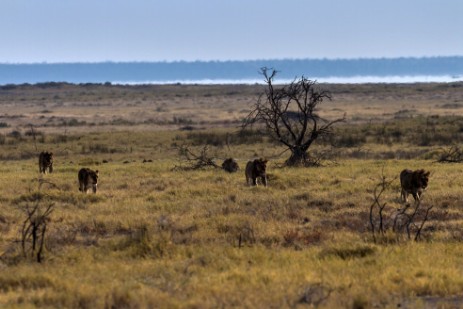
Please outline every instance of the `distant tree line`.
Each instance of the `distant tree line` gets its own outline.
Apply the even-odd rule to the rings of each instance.
[[[453,57],[398,58],[346,59],[290,59],[268,60],[230,61],[202,61],[188,62],[184,61],[170,62],[113,62],[91,63],[67,63],[7,64],[0,64],[0,85],[29,83],[50,82],[91,83],[118,82],[176,81],[183,80],[226,79],[230,80],[257,79],[261,78],[258,73],[262,67],[270,67],[279,68],[279,79],[293,79],[297,76],[305,75],[309,78],[367,76],[385,76],[448,75],[457,77],[463,75],[463,56],[457,56]]]

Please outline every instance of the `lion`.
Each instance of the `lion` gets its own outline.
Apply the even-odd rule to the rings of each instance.
[[[245,169],[246,183],[253,186],[257,186],[257,178],[260,177],[262,182],[264,186],[267,186],[267,182],[266,167],[268,160],[260,158],[248,162]],[[250,182],[251,179],[251,184]]]
[[[41,152],[39,155],[39,172],[45,174],[46,174],[48,168],[48,172],[51,173],[53,172],[53,153],[51,152]]]
[[[225,160],[224,161],[222,164],[222,169],[223,169],[228,172],[231,173],[237,172],[239,170],[239,166],[236,160],[232,158],[229,158]]]
[[[79,191],[87,193],[90,188],[92,189],[93,193],[97,193],[97,187],[99,174],[98,169],[94,171],[88,168],[81,168],[78,173],[79,187]]]
[[[415,201],[419,201],[423,191],[427,189],[429,179],[430,171],[426,172],[426,171],[422,169],[413,171],[408,169],[404,169],[400,174],[401,190],[401,196],[404,202],[407,202],[408,198],[408,194],[411,193]]]

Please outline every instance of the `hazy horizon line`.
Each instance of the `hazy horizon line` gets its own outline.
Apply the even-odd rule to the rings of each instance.
[[[428,59],[451,58],[463,58],[463,55],[437,55],[433,56],[417,56],[377,57],[340,57],[332,58],[328,57],[320,58],[293,58],[289,57],[285,58],[271,58],[249,59],[244,59],[240,60],[234,59],[223,60],[218,59],[214,60],[140,60],[112,60],[90,61],[64,61],[50,62],[46,61],[36,62],[0,62],[0,65],[39,65],[84,64],[119,64],[136,63],[140,64],[147,63],[153,64],[154,63],[170,64],[181,63],[220,63],[243,62],[275,61],[337,61],[374,60],[393,60],[404,59],[408,60],[413,59]]]
[[[458,83],[463,82],[463,75],[458,76],[446,75],[402,75],[375,76],[371,75],[365,76],[358,75],[349,77],[334,76],[330,77],[315,77],[310,79],[320,84],[395,84],[448,83]],[[176,84],[181,85],[225,85],[229,84],[236,85],[262,85],[266,83],[263,79],[255,78],[227,79],[213,79],[206,78],[202,79],[185,79],[163,80],[145,80],[141,81],[127,80],[117,80],[109,82],[80,82],[54,81],[30,83],[12,84],[0,84],[0,87],[8,85],[30,85],[53,84],[68,84],[72,85],[87,84],[103,85],[103,84],[128,86],[143,85],[172,85]],[[273,84],[287,84],[292,82],[296,79],[284,78],[276,78]]]

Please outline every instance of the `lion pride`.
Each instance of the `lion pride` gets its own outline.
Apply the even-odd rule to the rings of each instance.
[[[429,179],[430,171],[427,172],[423,169],[413,171],[408,169],[404,169],[400,174],[401,190],[401,196],[404,202],[407,202],[408,194],[412,194],[415,201],[419,201],[423,191],[427,189]]]

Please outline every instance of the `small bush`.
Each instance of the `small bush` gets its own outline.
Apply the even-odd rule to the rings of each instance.
[[[21,132],[17,130],[15,130],[11,131],[11,132],[7,134],[7,136],[13,138],[17,140],[22,140],[23,135],[22,134]]]

